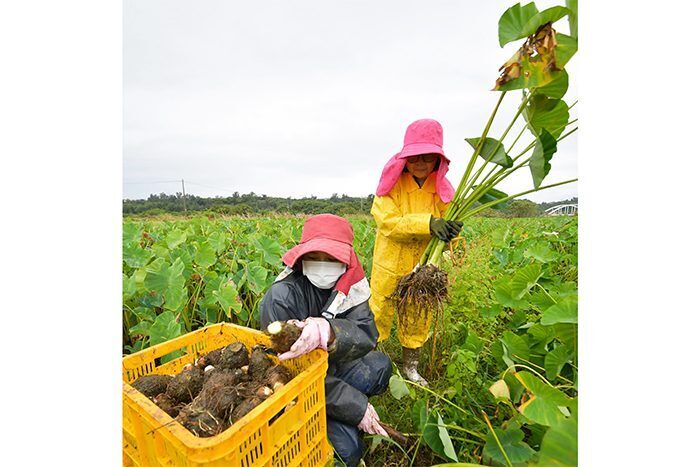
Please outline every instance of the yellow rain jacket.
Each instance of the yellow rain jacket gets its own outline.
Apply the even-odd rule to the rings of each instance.
[[[442,201],[436,191],[435,179],[436,173],[431,173],[421,188],[408,172],[404,172],[387,196],[375,196],[371,212],[377,224],[377,232],[374,249],[371,276],[371,296],[369,302],[379,333],[378,342],[389,338],[395,311],[394,303],[388,299],[395,289],[400,278],[413,270],[426,248],[431,236],[429,225],[431,216],[442,217],[449,204]],[[417,310],[409,306],[406,310],[406,329],[399,323],[398,336],[402,346],[409,348],[420,348],[427,339],[431,322],[431,313],[426,320],[419,320]]]

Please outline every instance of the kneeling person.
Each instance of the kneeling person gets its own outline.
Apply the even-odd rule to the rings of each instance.
[[[362,267],[352,246],[353,232],[350,223],[341,217],[329,214],[321,214],[308,219],[304,225],[300,244],[288,251],[282,258],[286,267],[266,293],[260,305],[260,319],[263,330],[273,321],[290,321],[302,329],[302,334],[289,351],[280,355],[280,359],[296,358],[317,348],[328,350],[329,366],[325,381],[328,436],[338,456],[349,466],[358,466],[364,448],[359,431],[387,436],[372,405],[368,401],[369,396],[380,394],[386,390],[391,374],[391,360],[383,353],[371,350],[376,346],[378,334],[373,315],[368,305],[370,289]]]

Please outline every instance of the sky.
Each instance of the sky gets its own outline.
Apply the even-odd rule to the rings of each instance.
[[[402,147],[405,128],[419,118],[436,118],[444,127],[444,151],[451,160],[449,178],[456,187],[472,152],[463,138],[479,136],[499,95],[492,90],[500,66],[517,50],[520,40],[499,48],[497,20],[514,1],[455,0],[451,1],[274,1],[256,2],[157,0],[125,0],[123,31],[124,130],[123,135],[123,198],[142,199],[153,193],[181,192],[183,178],[186,193],[206,197],[229,196],[234,192],[286,197],[328,197],[335,193],[362,197],[374,192],[384,163]],[[545,184],[577,178],[577,132],[560,143]],[[536,202],[564,200],[578,195],[576,182],[525,196]],[[519,101],[518,93],[507,94],[491,135],[498,137],[513,116]],[[498,186],[511,195],[533,187],[529,170],[525,167]],[[577,99],[576,77],[577,56],[567,65],[571,85],[564,99],[570,105]],[[568,34],[567,20],[556,23],[555,29]],[[539,10],[559,3],[537,1]]]

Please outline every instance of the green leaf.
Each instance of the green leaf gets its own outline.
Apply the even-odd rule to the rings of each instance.
[[[256,237],[253,243],[258,249],[257,253],[262,253],[264,262],[273,267],[279,267],[281,263],[282,251],[282,247],[280,243],[269,237]]]
[[[535,137],[539,139],[543,129],[544,129],[555,139],[559,137],[563,132],[569,120],[569,113],[567,104],[563,100],[557,99],[551,99],[544,95],[536,94],[532,98],[527,105],[523,115],[528,125],[528,127]]]
[[[154,253],[150,250],[143,249],[137,244],[123,247],[123,259],[127,266],[137,269],[147,265],[154,256]]]
[[[519,429],[515,428],[504,430],[497,428],[493,428],[501,445],[511,463],[522,463],[526,462],[533,457],[535,451],[523,441],[524,437],[524,433]],[[497,443],[493,433],[489,431],[483,451],[485,455],[502,464],[507,465],[507,462]]]
[[[167,310],[180,311],[183,307],[187,297],[187,291],[184,287],[185,279],[183,275],[184,265],[179,258],[169,267],[163,258],[159,258],[146,268],[147,273],[144,282],[146,288],[163,294],[165,302],[163,306]]]
[[[508,156],[502,143],[495,139],[487,136],[479,153],[479,156],[488,161],[506,168],[509,168],[513,166],[513,160]],[[479,146],[480,138],[476,138],[466,138],[465,140],[475,149]]]
[[[578,0],[566,0],[566,5],[569,9],[570,11],[569,18],[570,34],[575,40],[578,36]]]
[[[497,300],[502,306],[517,309],[529,306],[527,300],[516,298],[516,294],[513,292],[513,288],[510,280],[508,277],[504,277],[494,282],[494,293]]]
[[[489,307],[485,308],[481,308],[479,311],[481,317],[486,321],[491,322],[495,320],[500,314],[503,310],[499,304],[494,304]]]
[[[151,326],[154,323],[147,321],[140,321],[135,325],[130,328],[129,331],[130,336],[141,335],[148,336]]]
[[[522,32],[524,38],[535,33],[539,27],[549,22],[554,23],[570,13],[568,8],[560,6],[554,6],[538,13],[532,17],[530,19],[523,27]]]
[[[206,269],[215,264],[217,260],[216,251],[214,247],[207,243],[203,242],[197,244],[197,250],[195,255],[194,260],[196,264]]]
[[[517,335],[510,331],[505,331],[500,339],[503,346],[504,352],[502,359],[509,367],[516,363],[524,363],[523,360],[529,360],[530,356],[530,352],[528,344],[521,336]]]
[[[250,289],[254,292],[258,294],[263,292],[267,285],[267,270],[261,266],[256,264],[248,264],[245,268],[245,277]]]
[[[542,182],[551,169],[550,161],[557,149],[557,142],[546,129],[542,129],[539,136],[536,141],[532,156],[529,162],[529,166],[533,180],[534,188],[540,188]]]
[[[557,339],[569,347],[575,349],[577,348],[577,330],[578,332],[577,324],[563,323],[553,325],[556,332]]]
[[[440,456],[449,460],[458,461],[456,453],[450,437],[447,431],[444,427],[444,423],[440,414],[436,411],[431,411],[426,422],[423,433],[423,438],[430,448]]]
[[[125,274],[123,274],[122,288],[123,300],[126,301],[133,297],[136,293],[137,289],[136,282],[136,278],[135,274],[128,276]]]
[[[577,39],[567,35],[559,33],[556,34],[557,45],[554,51],[557,65],[561,70],[568,62],[576,53],[578,49]]]
[[[389,386],[391,394],[395,399],[400,400],[405,396],[410,394],[408,387],[402,378],[396,375],[392,375],[389,382]]]
[[[124,223],[122,227],[122,241],[125,246],[130,244],[137,243],[140,241],[142,234],[143,228],[137,224],[131,223]]]
[[[562,99],[568,90],[569,80],[568,74],[565,69],[559,72],[553,73],[554,78],[548,83],[543,86],[537,87],[536,90],[537,94],[543,95],[553,99]]]
[[[539,378],[528,372],[521,371],[516,373],[515,376],[525,387],[528,393],[529,399],[518,408],[519,412],[532,421],[547,426],[551,426],[557,423],[565,417],[564,413],[572,403],[571,399],[559,390],[542,382]]]
[[[560,323],[577,323],[578,299],[578,295],[570,295],[563,298],[556,304],[547,309],[542,315],[541,322],[544,325],[550,325]]]
[[[512,292],[517,299],[521,299],[527,292],[535,286],[543,274],[539,263],[534,263],[518,269],[511,280]]]
[[[574,356],[574,352],[565,345],[559,345],[551,351],[545,356],[545,363],[546,375],[549,380],[553,381],[560,373],[564,365],[570,362]]]
[[[425,399],[421,399],[416,401],[412,407],[411,414],[412,419],[415,427],[418,432],[422,433],[425,427],[425,423],[427,422],[428,414],[427,403]]]
[[[539,462],[537,465],[542,467],[555,466],[574,466],[578,464],[577,423],[577,417],[573,416],[554,425],[546,432],[542,441],[539,453]]]
[[[242,309],[242,305],[239,298],[235,284],[231,280],[222,282],[219,286],[218,289],[213,291],[212,294],[215,299],[217,304],[220,305],[227,317],[230,319],[232,318],[232,311],[238,315]]]
[[[544,263],[550,262],[555,260],[558,258],[558,254],[549,248],[549,245],[545,242],[539,242],[527,248],[524,252],[524,258],[533,258],[538,261]]]
[[[173,312],[169,311],[165,311],[159,315],[151,326],[148,332],[150,339],[150,345],[153,346],[175,338],[181,335],[183,331],[182,325],[177,321]]]
[[[549,326],[544,326],[540,323],[536,323],[527,330],[527,332],[532,338],[530,341],[532,351],[540,353],[545,353],[545,346],[551,342],[556,337],[556,333],[553,327]]]
[[[537,15],[538,11],[534,3],[534,1],[523,6],[518,3],[506,10],[500,18],[498,24],[499,43],[502,48],[507,43],[529,36],[523,33],[524,28],[531,18]]]
[[[179,245],[185,242],[187,238],[187,234],[183,231],[178,229],[174,229],[169,232],[166,237],[166,242],[169,249],[174,249]]]
[[[207,242],[215,251],[218,254],[222,253],[226,248],[226,238],[224,234],[220,231],[216,231],[211,233],[208,237]]]
[[[480,204],[484,204],[501,199],[507,198],[508,196],[506,193],[501,191],[494,188],[490,188],[478,201]],[[502,202],[491,206],[491,208],[496,209],[503,209],[507,208],[506,202]],[[479,190],[483,185],[476,185],[472,188],[473,192]]]

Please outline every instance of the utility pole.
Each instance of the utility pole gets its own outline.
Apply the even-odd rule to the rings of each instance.
[[[185,190],[184,179],[182,179],[182,184],[183,202],[185,214],[187,212],[186,201],[186,195]]]

